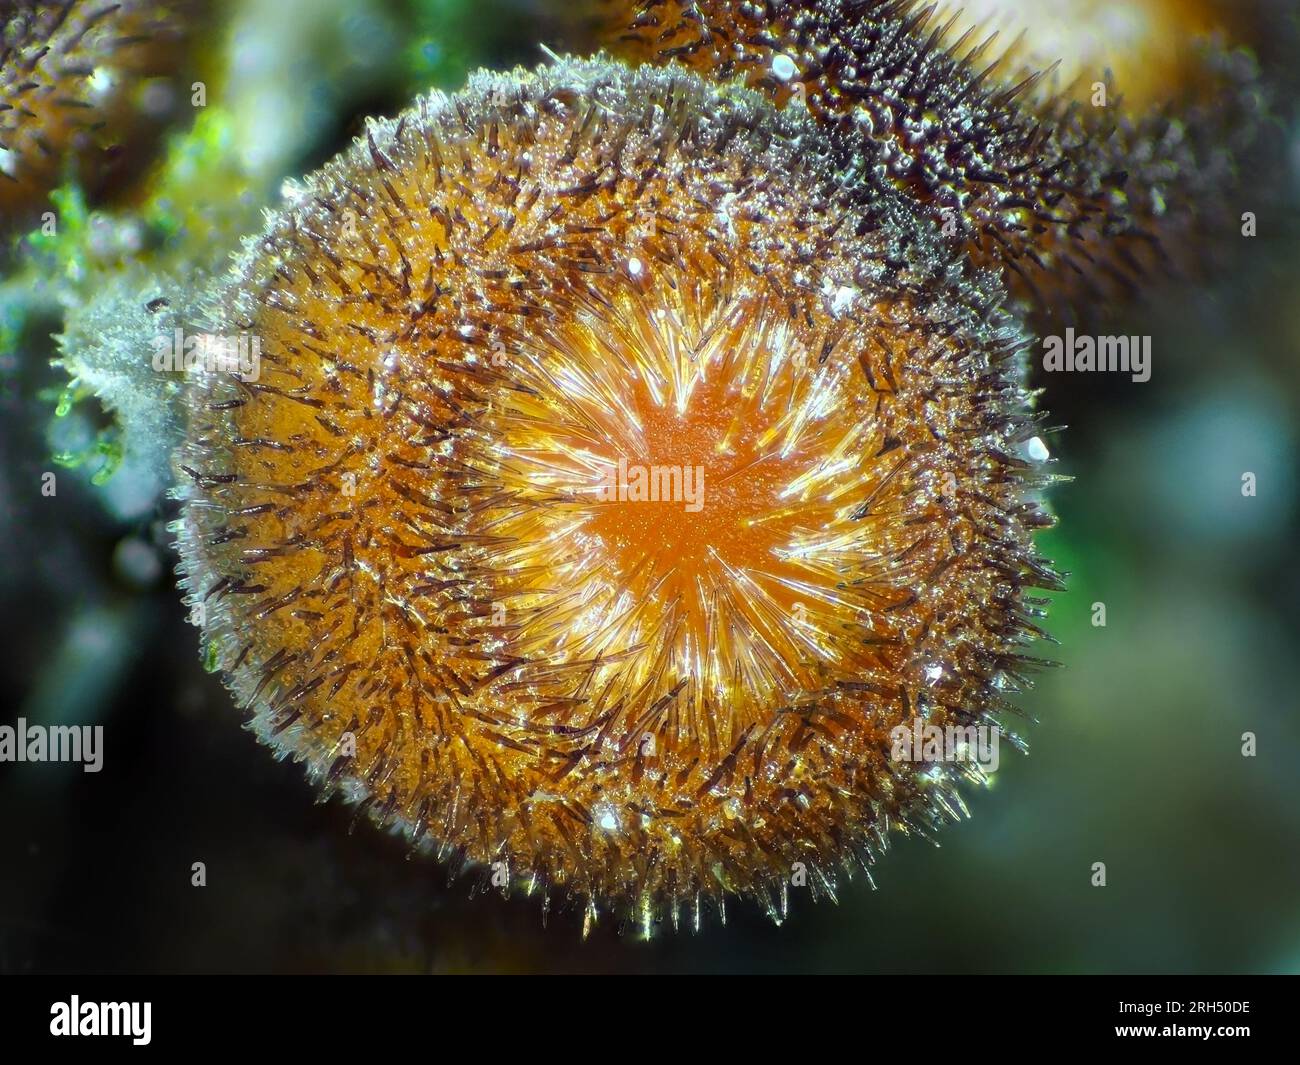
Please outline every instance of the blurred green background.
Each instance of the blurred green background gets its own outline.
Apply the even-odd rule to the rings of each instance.
[[[1046,553],[1073,576],[1049,614],[1059,646],[1039,652],[1061,661],[1025,699],[1029,757],[1008,751],[991,789],[966,796],[974,817],[944,832],[940,848],[901,838],[876,871],[877,891],[859,880],[843,886],[838,906],[792,897],[792,918],[780,929],[746,906],[729,906],[727,927],[642,941],[608,921],[582,943],[579,913],[554,912],[543,928],[536,899],[481,897],[364,823],[349,835],[352,812],[335,801],[317,806],[297,767],[274,762],[245,731],[217,679],[205,673],[168,576],[167,506],[130,466],[96,488],[94,460],[70,469],[53,501],[38,492],[52,453],[93,447],[107,423],[92,401],[52,418],[67,378],[47,365],[64,312],[38,275],[63,259],[18,254],[0,294],[0,625],[7,683],[1,721],[105,723],[109,756],[98,776],[67,766],[0,765],[0,971],[471,971],[1300,972],[1300,719],[1295,645],[1299,627],[1300,258],[1296,252],[1300,151],[1289,89],[1281,88],[1278,172],[1253,176],[1228,212],[1257,211],[1260,236],[1205,255],[1224,264],[1213,281],[1195,277],[1152,286],[1141,305],[1105,317],[1106,332],[1154,336],[1154,370],[1149,384],[1086,374],[1040,380],[1056,431],[1047,440],[1069,482],[1051,495],[1061,525],[1042,539]],[[215,150],[238,178],[238,203],[212,224],[232,239],[284,177],[303,173],[339,151],[369,113],[392,113],[428,84],[456,89],[471,68],[543,62],[537,40],[565,44],[546,4],[524,0],[270,0],[225,4],[199,58],[218,71]],[[229,252],[219,240],[198,257],[181,224],[158,245],[155,260],[199,280]],[[112,257],[84,264],[89,283],[126,268]],[[207,863],[208,887],[190,888],[192,861]],[[1106,862],[1107,887],[1091,887],[1092,864]],[[124,208],[101,206],[103,225],[121,224]],[[1242,497],[1242,473],[1257,475],[1257,496]],[[1242,733],[1257,735],[1257,756],[1242,757]],[[198,151],[182,130],[169,151]],[[1106,604],[1106,627],[1091,624],[1096,602]]]

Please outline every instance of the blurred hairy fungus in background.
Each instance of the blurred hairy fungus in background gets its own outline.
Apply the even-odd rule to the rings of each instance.
[[[1300,968],[1300,713],[1288,669],[1300,620],[1300,258],[1297,10],[1286,0],[12,0],[0,7],[0,593],[8,693],[0,720],[0,972],[1294,972]]]

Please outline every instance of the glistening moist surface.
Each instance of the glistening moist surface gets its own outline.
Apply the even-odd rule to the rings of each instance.
[[[958,765],[891,762],[889,732],[898,725],[986,722],[1017,679],[1035,608],[1025,590],[1054,579],[1032,552],[1031,530],[1048,522],[1031,497],[1041,478],[1018,454],[1034,423],[1018,371],[1022,335],[1000,315],[998,290],[959,277],[934,228],[883,183],[868,207],[848,205],[807,121],[740,90],[711,88],[690,74],[628,70],[600,62],[559,64],[528,76],[477,77],[460,97],[427,97],[395,121],[374,124],[353,148],[302,185],[248,249],[213,315],[223,331],[257,337],[262,361],[256,381],[204,374],[191,384],[188,442],[179,458],[183,584],[201,611],[213,658],[266,740],[446,857],[502,865],[527,884],[640,918],[698,919],[703,900],[738,893],[783,913],[791,863],[806,863],[818,890],[832,891],[836,868],[873,860],[891,826],[924,830],[961,810]]]

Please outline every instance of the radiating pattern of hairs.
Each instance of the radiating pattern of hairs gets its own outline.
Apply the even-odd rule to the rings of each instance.
[[[998,286],[964,276],[935,226],[885,179],[859,208],[803,115],[781,114],[755,94],[714,89],[694,76],[590,61],[511,76],[479,76],[456,98],[426,97],[306,181],[248,248],[212,315],[218,330],[260,337],[262,370],[256,381],[206,375],[191,388],[188,442],[180,459],[183,583],[212,643],[212,655],[264,739],[442,856],[504,869],[538,889],[645,922],[699,920],[702,907],[733,892],[783,915],[792,865],[803,862],[818,892],[833,893],[837,871],[874,860],[890,828],[926,833],[963,809],[955,784],[978,768],[892,760],[889,733],[920,715],[938,724],[994,724],[1022,679],[1040,605],[1029,589],[1057,583],[1030,543],[1047,518],[1034,498],[1045,477],[1022,453],[1037,424],[1021,374],[1022,331],[1002,311]],[[619,463],[699,472],[700,508],[600,498],[600,486]]]

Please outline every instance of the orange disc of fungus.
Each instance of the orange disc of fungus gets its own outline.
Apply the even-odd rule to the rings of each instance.
[[[188,439],[178,459],[182,580],[218,667],[264,741],[442,858],[506,872],[514,882],[643,924],[692,922],[731,893],[785,915],[793,870],[802,865],[814,894],[833,893],[837,872],[873,861],[891,828],[924,832],[963,811],[956,784],[981,776],[972,765],[895,759],[890,731],[915,723],[991,725],[1020,679],[1037,604],[1027,590],[1055,579],[1031,548],[1043,471],[1022,455],[1036,423],[1019,370],[1024,335],[999,312],[1000,291],[960,276],[938,230],[883,181],[868,208],[841,190],[806,115],[784,114],[750,91],[712,87],[689,73],[562,61],[535,74],[478,75],[458,97],[429,96],[395,120],[372,123],[354,147],[296,188],[246,251],[212,310],[212,330],[261,354],[251,373],[201,372],[190,383]]]

